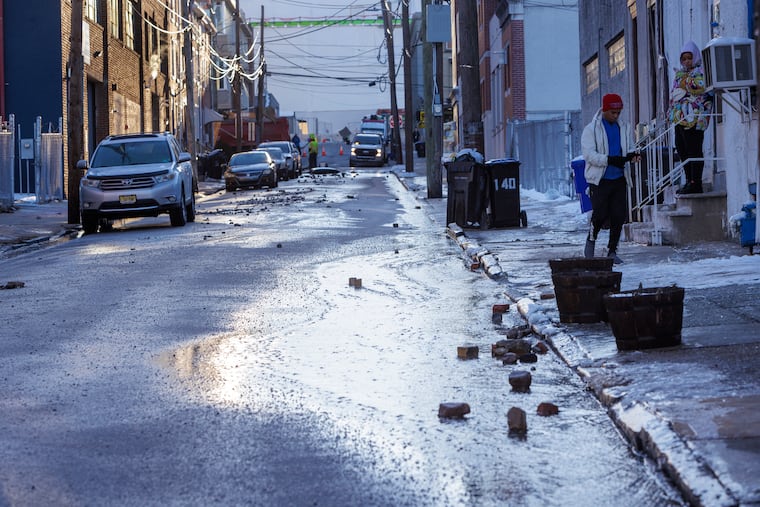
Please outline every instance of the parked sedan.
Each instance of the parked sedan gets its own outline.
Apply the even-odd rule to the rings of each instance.
[[[271,188],[277,187],[277,173],[275,164],[270,155],[265,151],[250,151],[233,154],[229,161],[224,175],[226,191],[230,192],[242,187],[249,187],[260,188],[264,186]]]
[[[369,133],[360,133],[355,136],[351,145],[351,150],[349,160],[350,167],[365,165],[383,166],[386,161],[386,157],[385,146],[381,135]]]
[[[278,177],[278,180],[285,181],[289,179],[289,162],[280,148],[272,146],[267,146],[265,147],[260,147],[255,151],[264,151],[268,152],[275,163]]]

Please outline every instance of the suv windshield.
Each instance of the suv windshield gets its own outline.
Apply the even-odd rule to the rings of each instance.
[[[272,158],[277,159],[283,159],[284,155],[283,151],[279,148],[273,147],[262,147],[264,148],[259,148],[259,150],[268,152]]]
[[[357,135],[354,139],[354,144],[373,144],[375,145],[382,144],[382,139],[378,136],[373,134],[371,135]]]
[[[168,143],[163,140],[148,141],[142,140],[139,142],[117,142],[102,144],[96,152],[91,163],[91,167],[95,168],[100,167],[109,167],[129,165],[154,164],[167,163],[172,161],[171,153]]]

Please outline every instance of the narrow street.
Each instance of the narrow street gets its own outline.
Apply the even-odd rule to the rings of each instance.
[[[512,307],[500,325],[491,321],[492,305],[505,302],[504,286],[466,269],[460,252],[431,219],[429,210],[384,169],[283,181],[275,191],[217,192],[199,199],[197,221],[182,228],[170,228],[167,217],[117,223],[115,229],[0,262],[0,278],[23,280],[25,288],[0,293],[4,339],[0,345],[0,461],[14,465],[0,469],[1,505],[359,505],[681,505],[680,495],[642,458],[631,451],[605,411],[574,372],[550,352],[532,364],[504,365],[490,354],[491,345],[523,321]],[[438,419],[440,402],[467,402],[473,411],[462,420]],[[528,434],[509,433],[506,414],[512,406],[527,412]],[[529,370],[534,380],[528,393],[512,392],[508,380],[510,371]],[[457,346],[477,343],[480,359],[458,360]],[[535,413],[540,402],[556,403],[560,414],[543,418]],[[351,277],[362,279],[360,288],[348,286]]]

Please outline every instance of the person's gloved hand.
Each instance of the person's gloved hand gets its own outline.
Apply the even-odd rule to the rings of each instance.
[[[624,168],[626,161],[627,163],[627,158],[624,156],[613,156],[611,155],[607,157],[608,165],[614,166],[620,168]]]

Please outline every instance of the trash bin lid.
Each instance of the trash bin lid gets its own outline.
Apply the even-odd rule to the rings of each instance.
[[[497,164],[518,163],[519,165],[519,160],[512,158],[502,158],[500,159],[492,159],[486,162],[486,165]]]

